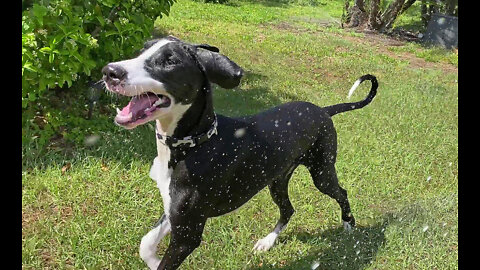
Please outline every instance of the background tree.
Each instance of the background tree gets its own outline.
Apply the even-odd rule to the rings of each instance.
[[[363,27],[370,30],[383,31],[391,29],[394,23],[398,17],[409,9],[417,0],[389,0],[387,5],[382,5],[382,0],[353,0],[353,7],[349,7],[351,1],[346,0],[345,8],[347,11],[347,27]],[[437,12],[449,15],[458,16],[458,0],[421,0],[421,12],[422,20],[426,26],[431,17],[432,14]]]

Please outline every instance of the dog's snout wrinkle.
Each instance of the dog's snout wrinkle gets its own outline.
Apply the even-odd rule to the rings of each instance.
[[[107,80],[114,81],[119,81],[123,80],[126,76],[127,75],[127,71],[122,67],[119,65],[111,64],[107,64],[102,70],[102,72]]]

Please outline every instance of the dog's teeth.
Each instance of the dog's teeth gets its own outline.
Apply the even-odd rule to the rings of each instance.
[[[118,114],[122,113],[120,112],[122,111],[118,108],[116,108],[117,115]]]
[[[163,98],[158,100],[152,105],[157,106],[163,103]]]

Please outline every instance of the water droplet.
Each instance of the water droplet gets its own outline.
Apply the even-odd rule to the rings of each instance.
[[[84,144],[87,146],[92,146],[98,142],[100,138],[100,136],[98,135],[90,135],[92,136],[87,136],[84,141]]]
[[[234,135],[236,138],[240,138],[244,136],[246,131],[245,128],[239,128],[241,129],[237,129],[234,134]]]

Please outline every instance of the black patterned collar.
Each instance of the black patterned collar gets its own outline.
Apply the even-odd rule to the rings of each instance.
[[[170,147],[186,147],[184,146],[194,147],[203,143],[209,140],[214,134],[218,134],[217,131],[217,127],[218,123],[216,114],[214,114],[214,120],[210,129],[205,133],[195,136],[188,136],[180,139],[170,136],[163,135],[159,134],[156,129],[156,135],[159,141],[164,144]]]

